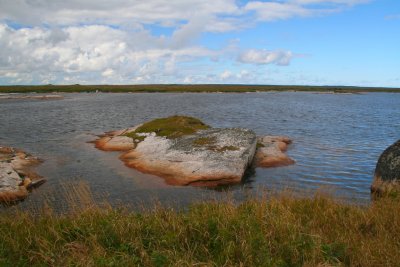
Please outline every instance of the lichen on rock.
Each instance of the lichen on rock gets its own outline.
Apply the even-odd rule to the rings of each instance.
[[[22,151],[7,147],[0,147],[0,202],[12,202],[26,198],[30,189],[39,185],[45,182],[45,180],[34,172],[31,172],[30,167],[40,163],[39,159],[28,154]]]
[[[395,194],[400,194],[400,140],[399,140],[393,144],[386,149],[384,151],[380,156],[377,163],[374,174],[374,178],[373,182],[371,186],[371,192],[377,196]]]
[[[103,150],[124,151],[120,158],[126,165],[142,172],[156,175],[165,178],[168,184],[181,185],[212,186],[224,184],[239,183],[242,179],[247,168],[252,165],[253,159],[257,149],[257,143],[264,142],[262,151],[256,152],[259,159],[264,157],[271,161],[275,159],[275,163],[283,160],[284,164],[276,164],[276,166],[286,165],[293,162],[283,152],[282,145],[277,140],[273,139],[274,145],[270,144],[267,139],[258,139],[254,132],[248,129],[238,128],[212,128],[195,118],[184,116],[174,116],[158,119],[127,129],[108,133],[95,141],[96,147]],[[274,150],[276,146],[280,153]],[[287,140],[282,137],[283,143]],[[260,160],[261,164],[266,161]]]

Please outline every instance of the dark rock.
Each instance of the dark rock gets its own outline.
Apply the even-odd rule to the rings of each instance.
[[[399,140],[393,144],[386,149],[381,155],[378,160],[375,171],[373,184],[371,186],[371,193],[383,194],[387,193],[399,187],[400,183],[400,140]]]

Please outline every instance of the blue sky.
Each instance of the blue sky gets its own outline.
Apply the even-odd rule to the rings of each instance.
[[[41,0],[37,1],[19,0],[12,1],[0,0],[0,84],[127,84],[150,83],[222,83],[378,86],[400,87],[400,2],[393,0],[296,0],[250,1],[218,0],[211,1],[193,0],[164,1],[160,0],[139,1],[135,0],[91,0],[81,1]]]

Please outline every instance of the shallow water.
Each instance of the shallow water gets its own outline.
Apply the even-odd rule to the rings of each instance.
[[[163,203],[185,206],[197,200],[217,196],[229,192],[239,199],[255,193],[261,188],[280,190],[287,188],[302,192],[312,192],[327,185],[337,195],[356,202],[368,202],[370,198],[369,190],[377,158],[386,147],[400,138],[400,94],[382,93],[354,94],[320,94],[300,92],[220,94],[198,93],[165,94],[161,93],[108,94],[104,93],[80,94],[66,94],[63,100],[39,100],[29,99],[0,101],[0,144],[20,148],[45,160],[36,172],[48,179],[47,183],[33,192],[19,207],[41,206],[44,199],[62,206],[65,200],[59,190],[63,184],[82,180],[88,183],[93,193],[99,200],[103,198],[112,203],[145,204],[157,200]],[[266,169],[257,168],[249,173],[241,185],[216,189],[170,186],[165,184],[163,179],[127,168],[118,159],[118,153],[99,151],[87,142],[106,131],[128,127],[154,118],[182,114],[198,117],[208,124],[217,127],[244,127],[252,129],[261,135],[287,135],[295,141],[289,148],[288,154],[297,162],[294,166]]]

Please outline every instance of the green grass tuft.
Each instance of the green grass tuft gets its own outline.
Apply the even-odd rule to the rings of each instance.
[[[134,133],[148,133],[155,132],[157,136],[162,136],[171,139],[183,136],[192,134],[198,131],[198,130],[202,130],[210,128],[210,127],[202,122],[198,119],[192,117],[184,116],[171,116],[171,117],[156,119],[149,122],[145,123],[137,129]]]

